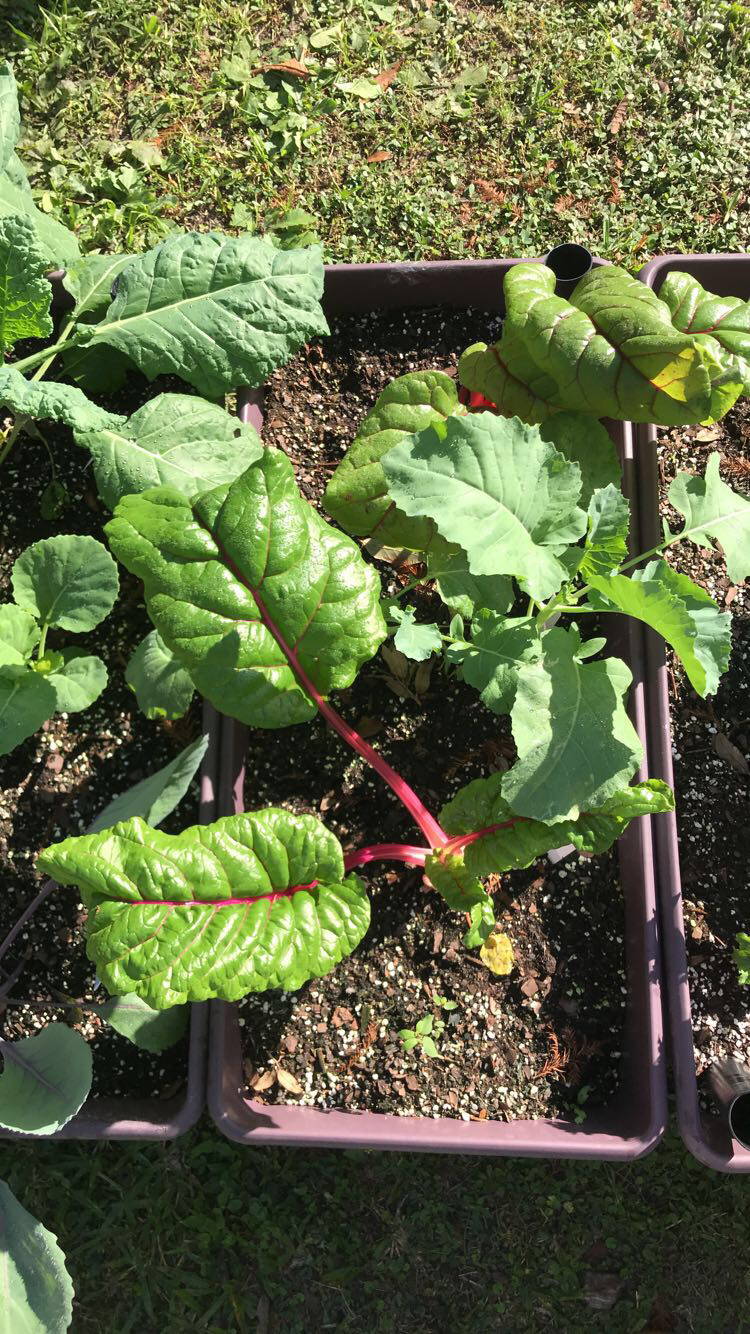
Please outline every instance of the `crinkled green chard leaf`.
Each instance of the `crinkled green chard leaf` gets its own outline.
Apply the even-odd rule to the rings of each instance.
[[[162,1010],[155,1010],[135,994],[113,997],[102,1006],[100,1012],[114,1030],[143,1050],[158,1053],[174,1045],[186,1034],[190,1012],[186,1006],[177,1006]]]
[[[556,557],[566,545],[577,541],[586,530],[586,516],[577,503],[582,486],[579,465],[569,462],[533,427],[486,412],[439,422],[418,435],[407,437],[382,459],[391,497],[406,514],[434,518],[441,536],[466,550],[470,571],[477,575],[514,575],[530,595],[541,601],[557,591],[566,577],[566,568]]]
[[[0,666],[7,665],[21,666],[28,660],[41,636],[39,626],[31,613],[13,604],[0,605]]]
[[[589,575],[589,582],[595,591],[590,599],[593,606],[609,610],[619,609],[649,625],[669,643],[683,664],[693,688],[702,696],[715,693],[722,675],[727,670],[731,648],[731,614],[721,612],[708,594],[686,576],[674,570],[663,560],[656,560],[633,572],[632,577],[615,574],[607,576]]]
[[[709,458],[704,479],[687,473],[679,473],[669,488],[669,502],[685,517],[685,526],[679,535],[701,546],[711,546],[714,538],[720,543],[725,556],[728,572],[733,582],[740,583],[750,575],[750,501],[736,493],[720,479],[719,470],[720,455],[713,452]]]
[[[89,826],[87,833],[92,834],[138,815],[154,827],[161,823],[176,807],[185,795],[199,767],[208,747],[208,737],[202,736],[192,742],[167,764],[113,799]]]
[[[137,818],[102,832],[69,839],[44,850],[38,860],[38,869],[63,884],[78,886],[90,914],[87,929],[87,950],[103,983],[112,994],[135,993],[156,1009],[214,997],[229,1000],[270,988],[297,989],[309,978],[326,974],[358,945],[370,922],[369,899],[361,879],[344,873],[343,853],[337,839],[314,817],[273,809],[228,818],[169,837]]]
[[[130,417],[89,429],[75,429],[75,441],[92,453],[98,490],[105,504],[112,510],[122,496],[163,484],[171,486],[189,497],[235,479],[262,453],[262,445],[254,427],[242,423],[219,406],[193,395],[162,394],[148,402]]]
[[[121,500],[106,530],[113,552],[129,570],[143,580],[149,615],[163,641],[188,671],[197,689],[224,712],[255,726],[272,728],[309,720],[317,711],[302,676],[324,695],[350,685],[362,664],[374,655],[387,633],[379,603],[379,579],[374,569],[364,563],[356,543],[324,522],[298,492],[291,463],[282,453],[269,449],[230,486],[216,489],[191,502],[173,489],[161,488]]]
[[[0,1334],[65,1334],[72,1321],[73,1284],[65,1265],[65,1257],[54,1234],[48,1230],[20,1204],[4,1181],[0,1181],[0,1248],[4,1258],[0,1307]]]
[[[487,610],[478,610],[472,622],[470,642],[455,643],[446,651],[449,661],[459,663],[462,678],[478,690],[484,704],[493,712],[499,714],[509,714],[513,703],[518,671],[522,664],[537,660],[541,656],[542,645],[533,620],[522,618],[507,618]]]
[[[592,494],[588,509],[588,529],[578,568],[580,574],[585,580],[596,574],[607,574],[627,560],[628,552],[627,541],[630,524],[629,504],[618,487],[611,484]]]
[[[0,365],[0,402],[16,414],[21,414],[36,420],[54,420],[81,431],[86,431],[107,426],[115,427],[126,419],[111,413],[89,401],[81,390],[69,385],[52,382],[27,380],[11,365]]]
[[[476,779],[463,788],[441,811],[440,824],[452,838],[486,832],[453,852],[432,854],[424,868],[432,883],[437,861],[454,862],[454,875],[478,878],[509,870],[524,869],[549,850],[565,844],[572,844],[581,852],[600,853],[610,847],[634,817],[674,810],[674,799],[671,790],[659,780],[650,780],[617,790],[604,802],[573,819],[557,822],[546,822],[520,817],[508,804],[502,792],[504,774],[496,773],[486,778]]]
[[[695,278],[684,272],[668,273],[658,295],[669,308],[674,326],[683,332],[690,334],[705,347],[723,370],[723,375],[712,377],[712,399],[709,419],[716,420],[731,408],[740,393],[750,394],[750,303],[735,297],[722,298],[704,290]]]
[[[471,573],[467,554],[460,546],[447,542],[436,533],[427,552],[427,577],[434,580],[441,599],[451,610],[468,619],[481,607],[501,613],[507,612],[513,604],[514,592],[512,580],[505,575],[475,575]]]
[[[319,302],[323,286],[323,268],[320,247],[281,252],[262,238],[245,235],[229,238],[213,232],[173,235],[143,256],[138,256],[119,274],[114,298],[101,323],[80,327],[74,341],[92,348],[104,343],[127,355],[150,380],[161,374],[177,374],[208,397],[218,398],[239,384],[258,386],[274,368],[284,364],[305,340],[329,330]]]
[[[44,275],[47,264],[45,254],[38,242],[32,223],[23,216],[0,218],[0,357],[21,338],[48,338],[53,328],[50,312],[52,290]]]
[[[579,660],[580,639],[576,631],[554,628],[544,636],[542,658],[519,668],[511,718],[518,759],[503,777],[502,793],[515,813],[545,822],[575,819],[582,810],[596,809],[626,785],[642,761],[642,746],[626,712],[624,699],[633,678],[626,664],[616,657],[593,663]]]
[[[140,709],[149,718],[160,718],[176,719],[183,716],[189,707],[195,691],[191,676],[166,646],[156,631],[152,631],[141,642],[131,656],[125,671],[125,680],[134,692]]]
[[[21,215],[30,221],[48,262],[47,267],[73,259],[80,253],[74,236],[61,224],[35,207],[25,171],[15,152],[20,133],[20,121],[16,84],[12,69],[7,60],[0,63],[0,219]]]
[[[353,443],[330,480],[324,496],[325,508],[338,524],[351,534],[362,537],[376,536],[381,545],[424,550],[430,543],[436,527],[429,519],[417,516],[409,517],[399,510],[390,496],[387,481],[381,465],[381,458],[405,437],[422,430],[434,421],[443,421],[447,416],[464,415],[465,409],[458,399],[455,380],[441,372],[414,372],[393,380],[379,396],[374,407],[364,420]]]
[[[49,1135],[60,1129],[77,1113],[89,1094],[92,1078],[92,1053],[90,1047],[79,1033],[62,1023],[52,1023],[31,1037],[12,1043],[0,1040],[0,1056],[3,1062],[3,1072],[0,1076],[0,1126],[28,1134]]]
[[[470,389],[479,389],[504,411],[537,423],[559,408],[589,413],[595,416],[674,425],[705,420],[711,404],[711,370],[720,373],[711,356],[693,337],[674,328],[668,307],[651,290],[618,267],[608,266],[594,269],[579,282],[568,301],[555,295],[555,274],[543,264],[517,264],[509,270],[504,283],[506,313],[501,340],[491,349],[479,344],[467,350],[459,365],[460,380]]]
[[[104,546],[92,537],[80,535],[59,535],[33,543],[15,562],[12,571],[12,586],[16,603],[30,612],[43,624],[77,632],[85,632],[95,627],[111,611],[118,593],[119,582],[115,563]]]
[[[0,755],[8,754],[25,739],[34,734],[55,711],[57,697],[54,689],[43,676],[25,665],[0,665]]]

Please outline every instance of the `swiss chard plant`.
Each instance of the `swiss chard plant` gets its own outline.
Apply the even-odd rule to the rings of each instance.
[[[121,498],[105,532],[115,556],[140,579],[158,639],[199,692],[225,712],[256,728],[275,729],[321,716],[392,788],[423,833],[422,845],[385,844],[346,851],[317,818],[274,808],[225,818],[169,837],[136,819],[46,848],[38,866],[60,883],[78,886],[89,911],[88,948],[103,982],[112,993],[133,992],[155,1008],[216,996],[231,1000],[270,987],[295,988],[332,968],[363,936],[369,923],[369,897],[358,869],[383,858],[421,867],[436,891],[470,918],[466,944],[479,945],[493,934],[494,915],[487,877],[529,864],[562,843],[591,854],[606,850],[634,817],[672,809],[672,793],[660,781],[631,782],[642,760],[641,745],[625,708],[631,674],[622,659],[602,654],[608,617],[623,612],[659,630],[673,646],[700,695],[714,691],[729,654],[729,620],[701,589],[673,570],[663,556],[678,541],[721,542],[734,581],[750,569],[750,504],[725,486],[714,455],[703,479],[680,473],[669,496],[685,523],[646,554],[628,554],[629,507],[620,490],[617,455],[600,423],[582,414],[559,413],[540,427],[488,413],[466,413],[446,376],[414,375],[393,384],[385,393],[411,416],[387,428],[389,446],[380,454],[378,512],[391,542],[419,549],[447,609],[438,633],[450,665],[478,690],[491,713],[509,713],[518,757],[508,771],[470,782],[435,817],[408,784],[338,713],[328,697],[349,685],[387,637],[378,575],[352,538],[325,521],[299,492],[290,460],[270,447],[237,479],[192,498],[166,486]],[[328,495],[342,524],[345,500],[335,478]],[[597,635],[587,640],[581,630],[591,620]]]

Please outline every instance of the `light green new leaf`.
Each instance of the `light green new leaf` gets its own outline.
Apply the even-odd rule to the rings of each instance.
[[[472,574],[516,576],[531,596],[541,601],[557,591],[567,574],[557,555],[561,548],[584,534],[587,517],[577,505],[581,484],[579,465],[569,462],[533,427],[486,412],[462,417],[450,417],[415,436],[407,437],[381,460],[393,500],[408,515],[422,515],[434,519],[442,536],[465,549]]]
[[[397,650],[414,661],[424,661],[430,658],[433,653],[440,653],[442,649],[442,636],[437,624],[416,624],[414,607],[401,608],[395,605],[390,611],[390,620],[400,622],[394,636],[394,644]]]
[[[481,607],[500,613],[506,613],[513,604],[514,594],[512,579],[503,575],[486,575],[478,576],[471,573],[466,552],[459,545],[448,543],[437,534],[432,538],[427,555],[427,577],[435,580],[438,593],[443,601],[451,610],[468,619]]]
[[[529,421],[540,421],[556,410],[567,409],[603,417],[675,425],[705,420],[711,404],[711,370],[719,370],[693,337],[674,328],[668,307],[645,285],[614,265],[595,268],[578,283],[568,301],[555,295],[556,275],[544,265],[521,263],[511,267],[504,281],[506,312],[501,340],[490,349],[480,344],[466,351],[458,367],[462,383],[485,394],[504,413],[514,413]]]
[[[485,911],[484,905],[489,901],[486,888],[478,878],[467,870],[463,856],[459,853],[442,855],[435,851],[425,860],[425,874],[433,886],[441,895],[452,909],[470,913],[478,906],[481,912]]]
[[[0,1247],[3,1259],[0,1311],[0,1334],[65,1334],[72,1321],[73,1284],[65,1265],[65,1256],[53,1233],[49,1231],[20,1204],[4,1181],[0,1181]]]
[[[111,610],[117,597],[119,582],[115,563],[104,546],[92,537],[83,535],[59,535],[36,542],[28,547],[16,561],[11,572],[15,603],[31,612],[43,624],[84,633],[96,626]]]
[[[75,430],[75,441],[92,453],[98,490],[105,504],[112,510],[122,496],[163,484],[172,486],[189,497],[236,479],[262,452],[262,445],[254,427],[242,423],[219,406],[193,395],[162,394],[149,401],[129,418],[92,430]]]
[[[741,393],[750,394],[750,303],[735,297],[721,298],[704,290],[696,279],[683,272],[668,273],[658,295],[669,308],[674,326],[683,332],[691,334],[725,370],[722,377],[712,376],[713,393],[709,419],[717,419],[728,411]]]
[[[68,839],[40,853],[38,868],[61,883],[78,886],[89,912],[87,950],[105,987],[113,994],[135,993],[156,1009],[214,997],[229,1000],[277,986],[294,991],[310,978],[324,975],[355,948],[369,926],[370,906],[364,884],[354,875],[345,876],[343,854],[337,839],[315,817],[272,808],[187,829],[177,836],[164,835],[137,818],[97,834]]]
[[[305,340],[329,330],[319,302],[323,287],[323,266],[319,247],[282,252],[262,238],[252,236],[226,237],[214,232],[173,235],[143,256],[138,256],[120,273],[113,301],[101,323],[81,328],[75,341],[94,347],[105,342],[127,355],[150,380],[161,374],[177,374],[208,397],[218,398],[238,385],[259,386],[270,372],[285,363]]]
[[[464,946],[470,949],[481,947],[493,931],[496,925],[494,906],[491,898],[487,895],[484,900],[473,905],[469,912],[469,927],[462,939]]]
[[[508,618],[486,610],[479,610],[473,619],[471,644],[453,644],[447,653],[450,662],[459,662],[463,678],[479,691],[483,704],[497,715],[510,713],[514,698],[518,671],[522,664],[537,660],[542,650],[542,643],[536,630],[534,621],[524,618]]]
[[[40,638],[40,630],[34,617],[28,612],[13,604],[2,604],[0,608],[0,665],[21,665],[27,661]]]
[[[630,523],[629,504],[617,486],[610,484],[603,489],[596,491],[590,499],[588,511],[588,529],[579,568],[582,578],[587,579],[594,574],[607,574],[627,560],[628,553],[627,542]]]
[[[453,853],[443,854],[443,859],[463,858],[463,875],[481,877],[509,870],[524,869],[551,849],[569,844],[586,853],[601,853],[612,845],[632,819],[642,815],[666,812],[674,809],[674,797],[668,786],[659,780],[650,780],[617,790],[602,804],[566,821],[546,822],[520,817],[509,806],[502,792],[504,774],[496,773],[486,778],[476,779],[464,787],[440,812],[440,824],[454,838],[487,829],[486,834]]]
[[[721,677],[728,667],[731,645],[731,613],[722,613],[708,594],[686,576],[674,570],[663,560],[655,560],[633,573],[632,578],[623,575],[589,576],[590,585],[602,598],[591,597],[592,605],[621,610],[650,626],[668,642],[683,664],[693,688],[703,697],[716,691]]]
[[[388,493],[388,485],[381,463],[382,457],[405,437],[419,432],[432,423],[453,415],[463,415],[466,409],[459,403],[455,381],[441,372],[414,372],[393,380],[379,396],[374,407],[364,420],[353,443],[329,481],[324,497],[325,508],[338,524],[351,534],[362,537],[375,535],[382,545],[422,550],[429,545],[435,532],[434,524],[428,519],[407,516],[396,507]]]
[[[704,479],[680,472],[669,487],[669,502],[685,517],[685,526],[680,535],[701,546],[711,546],[713,538],[719,541],[725,556],[728,572],[733,582],[740,583],[750,574],[750,501],[734,492],[719,476],[720,455],[713,452],[709,458]]]
[[[112,300],[112,287],[119,274],[135,258],[131,255],[106,255],[90,253],[78,259],[68,267],[63,277],[63,285],[75,300],[73,314],[77,320],[85,314],[97,318],[104,315]]]
[[[44,274],[47,264],[45,254],[38,242],[32,223],[23,216],[0,218],[0,356],[18,340],[24,338],[45,338],[51,334],[53,328],[50,312],[52,289]]]
[[[186,1034],[190,1012],[186,1006],[175,1006],[168,1009],[155,1010],[134,993],[112,998],[101,1007],[101,1014],[114,1030],[142,1049],[154,1053],[158,1053],[176,1044]]]
[[[621,486],[621,469],[616,447],[605,427],[595,418],[582,412],[558,412],[544,421],[540,426],[540,433],[543,439],[550,441],[559,452],[571,462],[577,463],[581,471],[581,494],[579,502],[582,507],[588,506],[595,491],[605,488],[611,485],[619,491]]]
[[[237,481],[190,501],[172,489],[163,488],[123,498],[106,530],[112,549],[126,567],[143,580],[149,614],[164,643],[188,670],[198,690],[222,711],[254,726],[272,728],[309,720],[317,710],[296,672],[297,663],[322,695],[350,685],[362,663],[372,657],[387,634],[379,603],[379,579],[373,567],[366,565],[355,542],[325,523],[299,493],[289,459],[269,448]]]
[[[1,665],[0,670],[0,755],[8,754],[25,739],[34,733],[56,711],[56,696],[54,690],[44,678],[26,665]]]
[[[44,677],[55,692],[57,712],[77,712],[89,707],[101,694],[107,683],[107,670],[100,657],[75,649],[64,649],[59,653],[49,654],[51,669]],[[44,659],[37,669],[41,669],[46,664]]]
[[[139,815],[153,827],[161,823],[176,807],[185,795],[202,761],[208,746],[208,737],[201,736],[185,748],[166,765],[113,799],[89,826],[87,833],[92,834]]]
[[[134,692],[140,709],[150,719],[162,717],[173,720],[182,717],[190,706],[195,689],[190,675],[166,646],[156,631],[152,631],[141,642],[131,656],[125,670],[125,680]]]
[[[580,662],[577,658],[579,635],[555,627],[544,636],[544,656],[538,661],[519,668],[512,714],[512,730],[518,754],[516,762],[503,777],[502,793],[515,813],[546,822],[575,819],[582,810],[596,809],[629,781],[642,760],[642,746],[625,710],[624,698],[633,678],[626,664],[616,657],[596,662]]]
[[[81,390],[70,385],[52,382],[27,380],[11,365],[0,365],[0,403],[5,405],[15,414],[25,415],[35,420],[52,420],[82,431],[116,425],[126,419],[111,413],[91,402]]]
[[[732,954],[733,960],[738,970],[738,980],[741,985],[750,985],[750,935],[739,931],[736,936],[737,947]]]
[[[3,1072],[0,1076],[0,1125],[7,1129],[35,1135],[50,1135],[60,1129],[80,1110],[90,1091],[92,1079],[92,1055],[90,1047],[79,1033],[62,1023],[51,1023],[33,1036],[11,1043],[0,1040],[0,1055],[3,1061]]]

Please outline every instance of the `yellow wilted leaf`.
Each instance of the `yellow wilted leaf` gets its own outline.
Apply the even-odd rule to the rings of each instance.
[[[495,929],[489,935],[480,950],[480,958],[487,968],[496,975],[507,975],[512,972],[514,965],[514,956],[512,943],[507,933]]]

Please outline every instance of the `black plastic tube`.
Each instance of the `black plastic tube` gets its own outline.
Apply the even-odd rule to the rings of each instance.
[[[593,260],[591,252],[583,246],[576,243],[563,243],[553,248],[546,257],[544,262],[556,275],[556,296],[569,297],[576,285],[592,268]]]
[[[732,1136],[743,1148],[750,1149],[750,1067],[731,1058],[713,1064],[709,1073],[709,1081],[713,1097],[725,1116]]]

